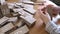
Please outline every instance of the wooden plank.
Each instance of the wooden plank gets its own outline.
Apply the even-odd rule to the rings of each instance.
[[[15,3],[7,3],[9,9],[15,8],[14,7]]]
[[[6,21],[7,23],[9,18],[4,16],[4,17],[0,19],[0,25],[2,25],[6,23]]]
[[[24,11],[23,9],[19,9],[18,11],[20,11],[18,13],[24,16],[34,16],[30,14],[29,13]]]
[[[23,4],[24,8],[23,9],[32,14],[35,14],[36,10],[34,9],[33,5],[25,4]]]
[[[24,34],[28,32],[29,30],[25,24],[24,26],[16,30],[9,34],[22,34],[23,33]]]
[[[8,21],[11,22],[16,23],[18,19],[17,17],[11,17],[11,19],[10,17]]]
[[[8,23],[8,24],[4,26],[1,28],[0,27],[0,31],[4,33],[8,31],[14,27],[15,26],[11,23]]]

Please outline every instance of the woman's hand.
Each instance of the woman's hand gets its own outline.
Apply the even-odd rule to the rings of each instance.
[[[41,18],[45,24],[49,22],[51,19],[48,13],[47,12],[46,10],[44,14],[43,11],[39,10],[39,12],[38,12]]]
[[[59,6],[55,6],[50,4],[51,5],[47,5],[44,9],[43,7],[42,11],[45,12],[45,8],[51,17],[55,17],[56,15],[60,13],[60,7]]]

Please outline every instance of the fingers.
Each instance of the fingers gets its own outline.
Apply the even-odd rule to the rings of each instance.
[[[42,11],[40,11],[38,12],[41,18],[42,18],[46,16]]]

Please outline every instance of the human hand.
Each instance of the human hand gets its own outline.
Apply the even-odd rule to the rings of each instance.
[[[41,18],[45,24],[48,23],[51,19],[48,13],[47,12],[46,10],[44,14],[43,11],[38,10],[40,11],[38,12]]]
[[[55,17],[56,15],[60,13],[60,7],[59,6],[47,5],[47,7],[46,8],[51,17]]]

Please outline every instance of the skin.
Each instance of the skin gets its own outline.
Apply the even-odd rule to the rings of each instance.
[[[59,13],[60,9],[60,7],[56,7],[52,5],[48,5],[47,7],[49,8],[49,7],[53,10],[51,11],[52,17],[54,17]]]
[[[45,10],[45,13],[42,13],[44,12],[39,10],[39,12],[38,12],[40,16],[40,17],[43,21],[44,23],[45,21],[45,24],[49,22],[51,19],[49,19],[48,15],[49,15]]]
[[[60,13],[60,7],[56,7],[52,5],[47,5],[47,7],[45,7],[41,10],[45,12],[46,11],[44,10],[49,8],[53,11],[49,11],[51,12],[50,15],[51,13],[53,18],[54,17],[59,13]]]

